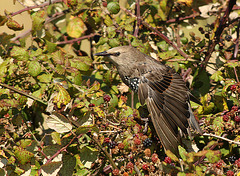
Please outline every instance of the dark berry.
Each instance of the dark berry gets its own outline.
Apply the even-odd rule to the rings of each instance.
[[[225,122],[229,121],[229,116],[227,115],[223,115],[223,121]]]
[[[230,156],[228,159],[230,163],[234,163],[236,161],[236,157],[234,156]]]
[[[210,37],[209,34],[205,34],[205,38],[209,38]]]
[[[235,91],[237,87],[236,85],[232,85],[230,88],[231,91]]]
[[[114,141],[113,141],[109,143],[108,144],[109,148],[111,149],[116,148],[114,147],[118,144]]]
[[[104,100],[104,101],[108,102],[112,99],[111,98],[110,96],[106,94],[106,96],[105,94],[103,98]]]
[[[134,141],[135,146],[136,145],[140,145],[141,144],[141,140],[139,138],[135,138]]]
[[[232,37],[231,35],[226,35],[225,38],[225,40],[230,41],[231,41]]]
[[[143,170],[148,170],[148,165],[147,164],[143,164],[142,167]]]
[[[235,116],[234,120],[237,122],[240,122],[240,116]]]
[[[234,176],[234,172],[232,170],[228,170],[226,174],[228,176]]]
[[[152,140],[148,138],[144,140],[143,143],[144,147],[150,147],[152,144]]]
[[[87,106],[92,107],[96,106],[94,105],[96,104],[91,103]]]
[[[238,111],[238,107],[237,106],[233,106],[231,110],[236,111]]]
[[[119,170],[118,169],[114,169],[112,172],[113,175],[115,176],[119,175]]]
[[[171,162],[171,158],[169,157],[165,157],[164,162],[170,164]]]
[[[127,169],[132,170],[134,168],[134,164],[132,162],[128,162],[126,166]]]

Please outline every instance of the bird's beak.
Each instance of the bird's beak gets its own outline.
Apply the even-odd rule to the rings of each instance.
[[[111,55],[111,53],[107,53],[105,50],[104,52],[100,52],[93,55],[96,56],[107,56]]]

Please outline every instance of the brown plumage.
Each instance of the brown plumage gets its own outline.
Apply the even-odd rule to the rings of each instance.
[[[146,103],[148,109],[151,115],[152,122],[159,137],[166,151],[169,150],[176,154],[178,151],[178,146],[180,143],[179,127],[186,135],[189,126],[201,134],[202,132],[192,112],[189,101],[193,97],[186,86],[181,76],[171,68],[162,64],[162,63],[130,46],[119,46],[111,49],[107,51],[95,54],[97,56],[108,56],[111,62],[116,66],[122,80],[127,85],[133,90],[138,93],[139,100],[142,105]]]

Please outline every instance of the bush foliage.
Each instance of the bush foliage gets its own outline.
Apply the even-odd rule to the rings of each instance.
[[[239,48],[239,8],[236,4],[236,0],[220,1],[162,0],[133,1],[87,0],[53,0],[45,2],[36,1],[34,6],[25,6],[22,10],[10,13],[0,14],[0,22],[1,26],[5,25],[13,31],[21,31],[25,27],[14,20],[15,16],[27,10],[32,20],[32,28],[16,36],[5,33],[0,33],[0,87],[0,117],[1,123],[0,136],[1,175],[125,175],[225,175],[232,176],[240,172],[240,106],[239,102],[240,88],[239,78],[240,73]],[[147,125],[146,120],[149,116],[139,104],[137,98],[126,85],[122,83],[116,69],[108,61],[101,57],[93,57],[94,53],[103,51],[121,45],[130,45],[172,67],[182,75],[192,93],[201,101],[202,105],[191,103],[194,113],[204,131],[204,135],[194,134],[183,139],[183,143],[179,148],[180,158],[168,151],[165,152],[151,125]],[[86,44],[82,41],[88,42],[89,48],[82,49]],[[29,1],[19,1],[15,3],[25,3]],[[28,45],[27,40],[32,41]]]

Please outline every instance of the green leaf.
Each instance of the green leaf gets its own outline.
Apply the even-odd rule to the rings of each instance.
[[[167,156],[171,158],[171,160],[175,161],[175,162],[179,161],[178,157],[169,150],[166,150],[165,152]]]
[[[82,71],[88,71],[92,63],[92,62],[91,58],[83,56],[84,57],[75,57],[74,59],[70,60],[71,66],[76,68]]]
[[[107,26],[111,26],[113,23],[112,19],[108,16],[110,15],[106,15],[104,22]]]
[[[67,32],[69,36],[74,38],[78,38],[84,34],[84,33],[87,29],[87,28],[82,19],[78,17],[73,17],[75,18],[71,17],[74,19],[71,19],[67,25]]]
[[[53,99],[53,103],[56,103],[58,108],[60,108],[63,106],[61,105],[66,105],[70,102],[71,98],[67,90],[62,86],[58,84],[55,84],[57,89],[58,89],[58,93],[57,94]]]
[[[11,51],[11,53],[10,53],[12,57],[16,58],[17,60],[26,61],[29,59],[29,54],[25,49],[20,47],[14,46]]]
[[[178,145],[179,153],[180,155],[184,162],[185,161],[187,160],[186,154],[187,156],[187,152],[183,147],[179,146]]]
[[[51,136],[56,143],[60,145],[61,145],[61,142],[60,133],[56,132],[52,132],[51,135]]]
[[[15,156],[20,163],[21,164],[23,165],[31,161],[31,159],[34,155],[34,154],[26,150],[21,147],[14,146],[14,148],[13,146]]]
[[[221,152],[219,151],[208,150],[208,153],[207,151],[206,156],[209,162],[211,163],[215,163],[221,159]]]
[[[73,175],[74,169],[76,165],[76,158],[73,156],[69,154],[64,154],[63,156],[62,163],[63,161],[63,165],[60,171],[59,170],[59,175],[65,176],[69,175]]]
[[[41,72],[41,66],[39,62],[37,61],[31,61],[28,66],[28,71],[30,75],[34,77],[38,76]]]
[[[45,21],[45,18],[44,18],[46,14],[45,15],[45,11],[40,11],[36,12],[31,15],[32,21],[32,30],[33,34],[36,34],[37,31],[42,30],[43,25]]]
[[[53,176],[57,176],[60,169],[61,169],[62,165],[63,165],[61,161],[55,162],[54,161],[46,164],[43,164],[41,167],[42,175],[45,176],[49,176],[49,175]]]
[[[98,151],[91,149],[93,148],[88,147],[84,147],[80,150],[80,154],[79,154],[81,162],[84,166],[85,167],[89,169],[91,168],[92,163],[96,161],[98,157]]]
[[[99,129],[94,125],[82,125],[84,126],[79,126],[81,127],[77,128],[76,133],[77,135],[82,134],[84,134],[90,131],[91,130],[97,132],[99,132]]]
[[[224,74],[220,71],[215,71],[217,72],[213,73],[211,77],[209,78],[212,79],[216,82],[224,80],[223,79],[222,74]]]

